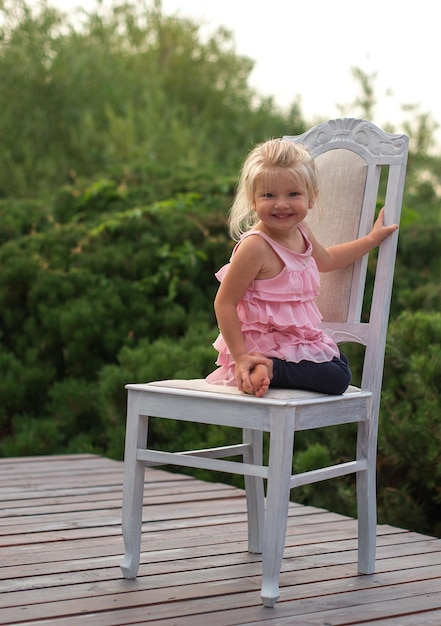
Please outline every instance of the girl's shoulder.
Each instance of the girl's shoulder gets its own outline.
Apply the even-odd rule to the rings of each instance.
[[[229,262],[225,265],[216,273],[216,277],[221,281],[229,270],[242,277],[252,271],[254,271],[256,276],[274,259],[274,253],[266,240],[270,239],[265,236],[256,236],[252,237],[251,235],[264,235],[256,231],[250,231],[241,235],[241,239],[236,244],[232,252]]]
[[[262,242],[265,241],[279,256],[284,257],[287,255],[290,257],[306,254],[308,257],[312,250],[311,242],[308,236],[308,229],[301,224],[299,224],[298,229],[304,239],[305,245],[305,253],[297,253],[271,238],[270,236],[263,232],[258,230],[250,230],[243,234],[240,240],[236,245],[234,250],[236,250],[241,243],[246,239],[252,236],[258,236],[251,239],[255,242],[258,241]]]
[[[268,235],[262,231],[256,229],[252,229],[244,233],[241,238],[237,245],[238,245],[247,239],[256,242],[261,242],[260,245],[262,245],[263,240],[272,247],[275,248],[280,247],[284,247]]]
[[[273,248],[272,244],[275,243],[271,238],[264,233],[260,231],[256,230],[249,230],[242,235],[240,239],[236,244],[233,250],[232,257],[240,247],[249,249],[253,249],[257,252],[261,251],[266,248],[268,243]]]
[[[255,229],[251,229],[242,234],[242,235],[238,243],[239,244],[245,240],[250,238],[251,237],[256,236],[263,240],[267,240],[272,241],[270,237],[263,232],[259,230]],[[254,238],[254,241],[257,241],[259,239]]]

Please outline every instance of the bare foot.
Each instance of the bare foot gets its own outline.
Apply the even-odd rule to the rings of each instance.
[[[255,357],[259,357],[260,362],[257,362],[254,366],[251,359],[247,364],[250,368],[248,374],[248,380],[244,380],[242,376],[242,384],[237,387],[248,394],[260,397],[264,395],[268,389],[273,376],[273,362],[272,360],[257,352],[251,352],[250,356]]]
[[[250,379],[252,387],[252,393],[258,397],[262,397],[268,389],[271,381],[269,373],[269,369],[266,365],[262,364],[257,364],[250,373]]]

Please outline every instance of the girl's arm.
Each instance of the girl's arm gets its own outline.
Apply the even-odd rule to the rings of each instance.
[[[307,231],[313,247],[313,256],[320,272],[327,272],[346,267],[375,248],[388,236],[393,232],[398,229],[398,225],[394,224],[389,226],[384,226],[384,206],[380,211],[377,219],[370,233],[363,237],[349,242],[326,248],[317,241],[308,226]]]
[[[229,268],[220,285],[214,303],[214,307],[219,328],[233,358],[235,362],[235,376],[238,388],[247,391],[251,390],[251,385],[249,376],[252,368],[259,363],[267,363],[267,358],[248,354],[236,308],[249,285],[258,275],[264,267],[267,243],[259,237],[252,236],[244,240],[237,249],[231,260]]]

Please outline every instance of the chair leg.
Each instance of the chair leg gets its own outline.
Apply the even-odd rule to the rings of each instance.
[[[285,543],[290,491],[290,482],[292,471],[292,462],[294,435],[293,415],[284,410],[275,412],[271,417],[270,448],[268,465],[269,471],[268,477],[262,565],[262,583],[261,596],[264,606],[273,607],[279,596],[279,581]]]
[[[137,447],[146,447],[147,433],[147,418],[139,415],[138,406],[138,394],[130,390],[128,396],[127,427],[125,449],[122,512],[122,530],[125,548],[125,555],[120,566],[124,578],[135,578],[139,568],[142,524],[142,518],[144,483],[145,467],[144,463],[137,460]]]
[[[248,523],[248,551],[254,553],[262,553],[263,533],[265,512],[264,491],[263,478],[244,475],[247,505]],[[243,434],[243,442],[249,446],[248,450],[244,455],[243,462],[247,463],[262,466],[263,460],[262,447],[263,449],[263,437],[262,432],[248,429],[244,429]]]
[[[367,458],[367,470],[357,473],[356,480],[357,489],[358,529],[358,572],[361,574],[373,574],[375,569],[377,528],[376,481],[376,446],[371,443],[369,455]],[[362,455],[367,448],[367,442],[369,435],[369,423],[359,424],[358,443],[358,454]]]

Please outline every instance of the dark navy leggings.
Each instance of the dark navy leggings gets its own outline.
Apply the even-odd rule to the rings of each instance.
[[[270,387],[274,388],[297,389],[305,390],[323,393],[331,395],[340,395],[347,389],[351,381],[351,372],[348,363],[347,357],[342,353],[340,353],[340,358],[334,357],[331,362],[317,363],[304,360],[298,363],[285,361],[277,358],[272,358],[273,364],[273,377],[271,381]]]

